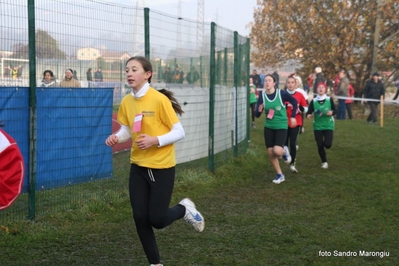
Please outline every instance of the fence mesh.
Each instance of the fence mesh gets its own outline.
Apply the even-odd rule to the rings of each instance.
[[[216,26],[213,33],[211,23],[200,23],[204,26],[199,34],[199,22],[132,5],[123,5],[104,1],[50,0],[1,0],[0,5],[0,50],[1,66],[0,89],[10,96],[1,98],[0,120],[6,121],[5,130],[15,137],[22,150],[26,164],[31,159],[29,154],[35,153],[35,170],[28,169],[27,176],[35,175],[36,181],[35,192],[23,193],[10,208],[0,211],[0,220],[11,220],[32,215],[42,215],[56,211],[68,210],[80,205],[88,199],[126,195],[126,177],[115,174],[116,169],[99,178],[90,178],[97,169],[85,170],[91,163],[82,157],[95,157],[97,152],[103,148],[99,140],[117,129],[116,114],[120,100],[131,91],[125,82],[125,61],[133,55],[146,55],[153,65],[152,86],[158,89],[166,88],[174,92],[185,112],[181,118],[187,137],[176,144],[177,166],[179,172],[195,166],[205,170],[212,170],[246,150],[249,131],[247,95],[249,56],[249,40],[231,30]],[[60,86],[67,69],[72,69],[75,78],[79,83],[80,91],[70,87],[53,89],[43,87],[44,70],[51,70],[56,86]],[[106,128],[98,137],[96,142],[83,148],[88,153],[81,157],[75,152],[80,142],[88,142],[89,127]],[[70,151],[63,152],[64,148],[55,143],[54,135],[60,136],[54,129],[46,127],[46,123],[57,124],[61,128],[71,129],[68,136],[61,135],[60,142],[65,144],[71,142]],[[94,107],[89,104],[100,99],[96,93],[103,88],[113,88],[113,92],[106,98],[113,100],[113,113],[108,113],[109,103],[97,102]],[[29,6],[34,8],[34,40],[29,38]],[[16,107],[10,99],[23,92],[26,99],[23,107]],[[29,62],[30,47],[35,47],[36,63],[33,67]],[[26,120],[9,119],[16,108]],[[33,94],[29,75],[34,75],[38,89]],[[82,182],[74,182],[74,173],[87,178]],[[209,158],[209,141],[213,141],[212,160]],[[33,141],[37,144],[37,150],[30,150],[28,144]],[[81,103],[81,107],[61,106],[66,102],[73,104]],[[29,122],[33,112],[34,128],[30,128]],[[129,142],[118,150],[129,149]],[[48,151],[46,163],[41,162]],[[79,140],[69,140],[74,136],[79,136]],[[24,192],[28,191],[27,177]],[[41,106],[43,98],[48,106]],[[128,167],[128,153],[124,164]],[[38,138],[30,135],[34,131]]]

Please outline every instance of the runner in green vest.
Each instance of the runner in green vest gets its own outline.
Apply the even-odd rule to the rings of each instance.
[[[256,87],[253,83],[253,79],[251,78],[249,78],[249,95],[251,114],[252,128],[256,129],[255,120],[255,112],[257,100],[256,93]]]
[[[334,102],[330,97],[326,95],[327,86],[324,82],[320,82],[317,86],[317,96],[310,102],[307,115],[308,120],[314,112],[314,119],[313,123],[315,140],[318,148],[318,152],[322,162],[321,168],[326,169],[328,168],[328,164],[325,150],[324,148],[328,149],[331,148],[333,139],[333,132],[335,123],[333,117],[336,113]]]
[[[289,102],[293,107],[292,115],[289,119],[291,125],[296,126],[296,121],[295,116],[298,104],[297,105],[297,100],[285,91],[275,88],[276,81],[274,76],[269,74],[265,76],[264,83],[264,90],[259,94],[255,116],[258,117],[262,114],[263,110],[265,110],[264,136],[267,150],[268,151],[269,159],[277,175],[273,182],[273,183],[278,184],[286,180],[282,171],[278,160],[284,156],[287,158],[290,157],[289,152],[283,148],[287,137],[288,121],[286,110],[285,102]]]

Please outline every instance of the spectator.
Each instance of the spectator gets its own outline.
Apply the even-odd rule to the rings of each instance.
[[[180,67],[177,65],[175,68],[175,70],[172,77],[172,81],[173,83],[177,83],[182,84],[184,80],[184,73],[181,69],[180,71]]]
[[[172,75],[170,67],[166,67],[163,75],[164,81],[166,83],[172,83]]]
[[[366,120],[370,125],[371,123],[376,124],[377,122],[377,108],[380,101],[381,96],[385,96],[385,90],[383,85],[380,79],[379,80],[380,75],[376,72],[372,75],[372,77],[366,84],[364,91],[364,98],[365,98],[364,102],[369,104],[370,109],[370,113]]]
[[[337,92],[337,96],[344,97],[348,97],[348,93],[349,79],[347,78],[347,74],[346,70],[342,69],[339,72],[339,74],[340,80]],[[346,107],[345,100],[347,99],[338,98],[338,106],[337,119],[340,120],[345,120],[346,118]]]
[[[340,79],[339,72],[334,79],[334,93],[336,96],[338,92],[338,88],[340,81]]]
[[[81,86],[79,81],[73,78],[73,70],[71,69],[66,69],[65,71],[65,75],[64,79],[60,82],[60,87],[73,88],[80,88]]]
[[[320,67],[316,67],[315,70],[315,78],[313,86],[313,94],[316,95],[317,93],[317,85],[321,82],[325,83],[326,80],[322,71],[322,68]]]
[[[58,83],[56,79],[55,79],[52,71],[50,70],[45,70],[43,73],[43,77],[41,85],[41,87],[58,87]]]
[[[97,82],[103,82],[103,74],[101,70],[101,68],[98,68],[94,75],[94,81]]]
[[[260,79],[260,87],[258,88],[263,88],[264,86],[265,71],[266,70],[262,69],[260,75],[259,73]]]
[[[276,69],[272,74],[274,77],[276,81],[276,88],[279,88],[279,78],[278,69]]]
[[[6,68],[5,66],[4,77],[9,78],[10,77],[11,69],[12,69],[10,65],[9,64]]]
[[[12,78],[15,79],[20,78],[22,75],[22,68],[24,68],[20,65],[18,66],[14,66],[12,70]]]
[[[396,92],[395,97],[394,95],[393,100],[396,100],[398,98],[399,94],[399,78],[396,82],[397,91]]]
[[[304,86],[304,89],[308,95],[309,91],[310,93],[310,88],[314,87],[313,86],[313,74],[311,74],[308,76],[307,85],[308,86]]]
[[[196,82],[199,78],[199,74],[197,70],[196,71],[195,67],[191,67],[191,71],[187,73],[186,78],[186,79],[189,85],[190,84],[195,84]]]
[[[355,91],[352,85],[350,83],[348,86],[348,99],[345,100],[346,108],[348,115],[348,117],[351,121],[353,117],[352,114],[352,108],[353,99]]]
[[[86,73],[87,80],[88,82],[92,81],[92,68],[89,68]]]
[[[250,78],[252,78],[253,84],[254,86],[255,84],[256,88],[261,88],[261,82],[260,75],[256,72],[258,71],[254,69],[252,75],[250,75]]]
[[[77,73],[77,71],[75,70],[73,70],[73,78],[76,80],[78,80]]]

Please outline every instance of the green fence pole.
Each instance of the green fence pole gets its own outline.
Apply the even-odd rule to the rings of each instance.
[[[209,135],[208,164],[208,168],[212,173],[214,170],[214,115],[215,83],[215,31],[216,25],[213,21],[211,24],[210,57],[210,79],[209,102]]]
[[[123,80],[123,62],[124,61],[120,60],[120,82],[124,81]]]
[[[200,87],[203,88],[203,58],[204,57],[200,56]]]
[[[144,8],[144,33],[145,41],[144,39],[145,45],[145,57],[148,59],[150,59],[150,33],[149,16],[149,8]]]
[[[195,72],[191,71],[192,70],[194,65],[193,64],[193,58],[190,58],[190,73],[189,71],[190,75],[190,78],[189,76],[190,82],[194,79],[193,78],[194,73]],[[195,85],[195,83],[192,84]]]
[[[228,86],[227,82],[228,74],[228,50],[226,47],[224,50],[224,85]]]
[[[29,166],[28,189],[28,219],[33,220],[35,219],[35,214],[36,200],[35,196],[36,186],[36,120],[36,63],[35,24],[35,0],[28,0],[28,20],[29,52],[29,102],[30,116],[29,121],[30,125],[29,136]]]
[[[235,130],[234,151],[234,156],[238,156],[238,144],[237,146],[238,140],[237,142],[238,136],[238,93],[240,66],[240,55],[238,47],[238,32],[234,30],[234,72],[235,72],[234,76],[235,100]]]
[[[246,47],[246,62],[245,60],[246,65],[245,66],[246,74],[248,78],[248,82],[246,82],[247,86],[246,85],[247,91],[247,106],[250,106],[250,101],[249,86],[249,82],[250,64],[250,38],[247,38]],[[247,145],[250,141],[250,119],[249,108],[247,108],[246,111],[248,112],[247,119],[247,135],[246,133],[247,139]]]
[[[162,62],[162,59],[159,60],[158,75],[157,74],[158,78],[158,82],[162,82],[163,78]]]

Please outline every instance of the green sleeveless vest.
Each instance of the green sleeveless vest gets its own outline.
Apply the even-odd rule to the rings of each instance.
[[[286,113],[286,107],[283,103],[281,98],[280,89],[276,89],[276,95],[274,99],[270,100],[266,97],[266,92],[262,92],[263,100],[266,112],[266,117],[265,121],[264,126],[271,129],[287,129],[288,127],[288,121]],[[270,111],[270,110],[274,110],[274,114],[272,118],[268,118]]]
[[[334,130],[334,117],[332,116],[327,116],[326,113],[331,110],[331,99],[330,97],[326,97],[325,103],[321,104],[317,101],[313,101],[314,109],[314,120],[313,122],[314,130]]]

